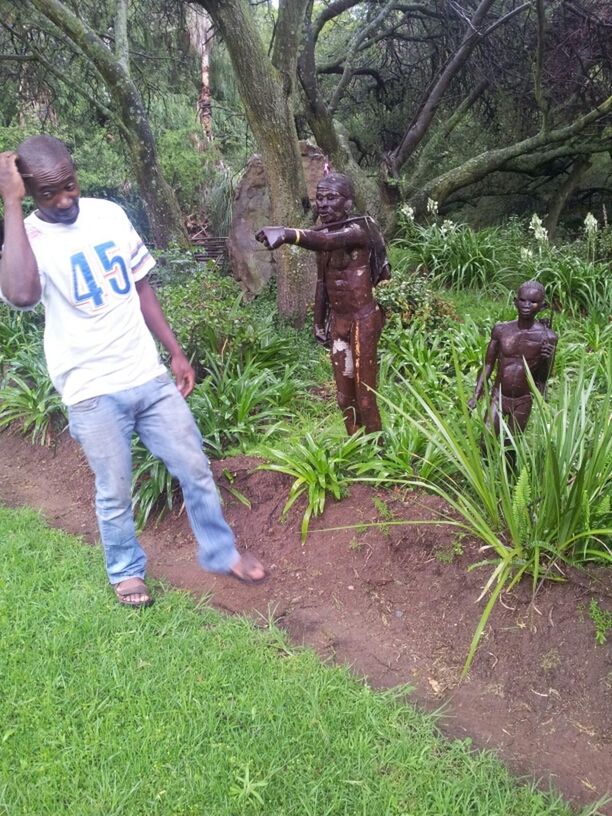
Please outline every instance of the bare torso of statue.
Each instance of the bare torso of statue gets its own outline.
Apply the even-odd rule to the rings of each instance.
[[[325,252],[321,252],[318,261],[323,273],[324,282],[330,307],[336,315],[355,318],[362,312],[376,304],[371,280],[369,252],[366,235],[363,227],[356,222],[344,230],[347,246]],[[351,233],[357,243],[351,247]],[[328,235],[334,234],[329,230]]]
[[[498,363],[495,387],[501,386],[503,396],[518,397],[531,393],[526,366],[537,383],[542,360],[543,347],[552,342],[551,331],[543,324],[536,321],[532,327],[527,329],[518,329],[518,320],[503,324],[498,324],[492,332],[498,343]]]
[[[317,188],[316,205],[323,226],[313,229],[299,229],[283,227],[264,227],[255,237],[271,250],[287,242],[317,253],[317,282],[314,310],[314,334],[320,342],[331,341],[331,358],[336,385],[338,405],[342,410],[347,431],[352,435],[363,425],[367,432],[377,432],[382,428],[375,393],[377,381],[377,346],[383,322],[382,312],[374,297],[374,286],[380,279],[372,275],[373,242],[371,222],[365,216],[350,217],[354,194],[351,180],[340,174],[332,174],[322,179]]]
[[[496,324],[492,331],[484,366],[469,404],[470,408],[474,408],[484,391],[485,384],[495,369],[496,373],[492,392],[488,422],[498,434],[501,415],[511,430],[524,430],[531,412],[533,397],[530,385],[530,376],[538,390],[543,393],[550,373],[557,341],[557,336],[546,324],[535,319],[538,312],[546,306],[544,289],[538,282],[530,281],[519,288],[516,300],[518,320]]]

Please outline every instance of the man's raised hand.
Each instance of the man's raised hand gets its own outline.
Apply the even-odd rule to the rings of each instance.
[[[13,151],[0,152],[0,194],[4,200],[13,199],[23,200],[26,194],[25,186],[17,166],[17,154]]]

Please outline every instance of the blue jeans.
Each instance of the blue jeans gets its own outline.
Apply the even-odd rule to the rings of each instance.
[[[135,431],[150,452],[162,460],[170,472],[180,483],[189,520],[198,545],[198,561],[205,570],[226,574],[238,558],[233,534],[223,516],[220,501],[207,458],[202,449],[202,438],[190,410],[168,374],[164,374],[140,386],[86,400],[69,407],[69,426],[72,437],[81,444],[95,477],[96,491],[96,512],[110,583],[115,584],[129,577],[144,577],[147,558],[136,537],[131,494],[132,468],[131,443],[132,435]]]

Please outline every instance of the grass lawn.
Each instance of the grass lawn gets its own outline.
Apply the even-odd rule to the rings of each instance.
[[[518,816],[572,813],[566,802],[515,782],[490,754],[471,751],[468,742],[446,741],[437,734],[434,721],[403,702],[401,693],[377,693],[342,669],[324,666],[312,652],[291,647],[278,630],[223,616],[180,591],[159,592],[155,607],[141,612],[119,608],[106,585],[99,551],[82,545],[77,539],[46,527],[34,512],[0,509],[2,564],[0,579],[0,813],[9,816],[104,816],[166,814],[209,816],[241,814],[386,816]]]

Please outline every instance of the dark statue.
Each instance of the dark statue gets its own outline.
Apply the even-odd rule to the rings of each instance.
[[[527,367],[538,390],[543,394],[551,371],[557,340],[557,336],[545,321],[536,320],[536,315],[547,307],[544,288],[538,281],[528,281],[519,287],[515,301],[518,313],[518,320],[495,324],[486,353],[484,367],[478,379],[473,396],[468,403],[469,409],[474,409],[478,400],[482,397],[486,383],[496,367],[497,371],[491,395],[487,424],[499,435],[501,415],[511,432],[525,429],[532,409],[533,399],[527,373]]]
[[[336,384],[338,405],[342,410],[347,432],[352,435],[364,426],[368,433],[381,431],[381,422],[375,392],[377,381],[377,346],[385,317],[374,296],[374,287],[382,280],[389,279],[389,270],[383,238],[375,222],[368,216],[352,216],[354,189],[351,179],[343,174],[332,173],[323,177],[317,186],[315,207],[322,226],[309,229],[282,227],[263,227],[254,237],[272,251],[284,244],[294,244],[317,253],[317,280],[314,309],[314,333],[318,342],[331,345],[331,358]]]

